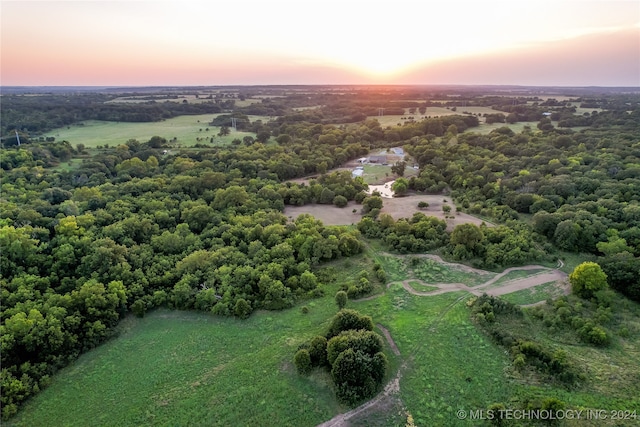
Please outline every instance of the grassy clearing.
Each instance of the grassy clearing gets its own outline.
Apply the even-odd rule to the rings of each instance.
[[[495,275],[491,273],[481,274],[470,272],[437,262],[427,258],[413,258],[408,260],[415,276],[416,277],[428,283],[463,283],[469,286],[476,286],[486,282]]]
[[[559,269],[569,274],[580,264],[586,261],[591,261],[593,258],[593,256],[589,254],[579,254],[561,251],[559,257],[563,262],[564,266]]]
[[[386,182],[396,178],[396,176],[391,170],[391,165],[370,165],[368,164],[363,166],[364,170],[363,178],[366,184],[378,184]],[[418,174],[418,170],[416,170],[411,167],[406,167],[404,177],[409,178]]]
[[[502,127],[506,127],[510,128],[513,132],[517,134],[523,131],[526,126],[536,129],[538,122],[519,122],[514,124],[502,123],[494,123],[490,124],[482,123],[477,127],[469,128],[466,132],[478,133],[483,134],[487,134],[494,130]]]
[[[525,376],[521,376],[511,369],[509,371],[519,383],[514,397],[520,400],[538,400],[552,396],[564,401],[568,408],[604,410],[640,410],[640,372],[637,368],[640,364],[640,305],[618,295],[612,306],[616,307],[613,320],[603,325],[611,332],[611,343],[605,347],[597,347],[585,344],[578,339],[577,334],[570,326],[560,329],[547,327],[539,320],[534,319],[529,310],[525,310],[525,316],[519,321],[512,321],[503,324],[507,332],[514,336],[519,336],[535,340],[553,351],[560,349],[566,351],[569,360],[584,375],[584,379],[578,387],[570,390]],[[567,424],[570,425],[638,425],[638,421],[618,422],[610,419],[592,424]],[[550,307],[542,306],[530,310],[548,310]]]
[[[214,144],[227,144],[237,138],[241,139],[248,135],[255,137],[255,134],[249,132],[233,131],[228,135],[223,137],[218,137],[219,127],[207,125],[217,114],[208,114],[204,115],[180,116],[160,122],[133,123],[125,122],[85,121],[80,124],[52,130],[45,136],[54,136],[58,141],[63,140],[69,141],[72,145],[83,144],[90,149],[102,145],[116,146],[125,143],[130,139],[136,139],[142,142],[146,142],[153,136],[160,136],[170,140],[177,137],[177,142],[171,145],[187,147],[197,144],[211,144],[208,139],[214,137]],[[264,117],[252,116],[251,121],[259,119],[268,120]],[[201,137],[201,141],[196,140]]]
[[[388,280],[389,282],[400,281],[407,279],[409,270],[407,265],[402,258],[390,255],[386,255],[382,256],[379,256],[378,259],[387,274]]]
[[[363,166],[364,170],[363,179],[367,184],[377,184],[388,181],[394,178],[395,176],[391,171],[391,166],[377,165],[367,165],[369,164]]]
[[[377,299],[358,303],[357,309],[371,314],[390,330],[406,364],[400,384],[400,396],[407,411],[413,415],[416,425],[460,426],[475,425],[456,419],[456,410],[485,408],[493,402],[505,400],[512,389],[502,372],[509,364],[503,352],[492,344],[470,323],[467,309],[464,303],[467,299],[464,293],[450,293],[432,297],[418,297],[410,295],[399,285],[392,285],[385,295]]]
[[[17,426],[47,426],[53,418],[58,425],[81,426],[104,425],[118,426],[139,425],[270,425],[277,419],[279,425],[313,425],[331,417],[341,409],[333,396],[328,375],[317,373],[307,378],[298,375],[290,360],[300,342],[312,331],[321,332],[319,327],[335,310],[332,304],[309,303],[310,312],[305,315],[297,307],[281,314],[259,313],[246,321],[213,317],[205,314],[159,310],[142,319],[131,318],[123,322],[123,331],[119,337],[83,356],[74,364],[55,377],[53,384],[29,403],[11,424]]]
[[[500,298],[517,305],[523,305],[532,304],[552,298],[560,297],[563,293],[563,289],[555,282],[550,282],[526,289],[525,289],[501,296]]]
[[[82,164],[83,160],[82,158],[73,158],[66,162],[61,163],[57,166],[51,169],[54,169],[52,170],[65,171],[72,171],[76,169]]]

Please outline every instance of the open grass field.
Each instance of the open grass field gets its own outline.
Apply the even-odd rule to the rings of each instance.
[[[478,133],[483,134],[488,134],[492,131],[499,128],[503,127],[507,127],[511,129],[515,134],[522,132],[527,125],[536,131],[538,122],[520,122],[512,124],[504,123],[497,123],[487,124],[482,121],[478,127],[470,128],[466,132]]]
[[[506,400],[510,394],[512,386],[502,373],[508,367],[508,360],[504,353],[496,347],[471,324],[465,302],[468,298],[465,293],[455,292],[432,297],[419,297],[409,294],[399,285],[392,285],[384,296],[372,300],[354,303],[356,309],[370,314],[390,331],[398,347],[405,365],[400,382],[400,397],[406,411],[413,415],[416,426],[473,426],[475,422],[460,420],[456,417],[456,410],[485,408],[493,402]],[[390,413],[388,425],[405,425],[398,414]]]
[[[324,266],[339,277],[338,281],[326,286],[325,297],[301,302],[293,308],[277,312],[258,311],[245,321],[192,312],[157,310],[140,319],[129,317],[121,322],[119,336],[84,355],[78,361],[55,376],[51,385],[27,404],[6,426],[142,426],[206,425],[315,426],[349,410],[336,402],[328,373],[317,370],[307,377],[296,374],[291,359],[299,344],[317,334],[323,333],[336,309],[333,296],[342,282],[354,279],[362,269],[371,269],[374,261],[380,261],[391,281],[406,280],[413,286],[427,286],[417,281],[428,272],[438,275],[433,280],[466,280],[470,285],[476,282],[463,268],[427,258],[380,253],[376,241],[367,242],[367,253]],[[604,349],[564,342],[539,323],[532,323],[528,316],[509,326],[554,348],[570,348],[570,357],[587,372],[587,384],[571,391],[514,373],[508,354],[474,326],[466,303],[471,297],[470,292],[456,291],[430,296],[411,295],[400,283],[393,283],[374,297],[350,302],[346,306],[372,316],[378,331],[387,334],[385,350],[391,364],[386,378],[390,385],[397,380],[397,389],[381,394],[374,403],[357,412],[347,421],[354,426],[404,426],[409,412],[418,426],[477,426],[477,420],[459,420],[457,411],[476,411],[498,402],[508,405],[553,396],[565,401],[569,408],[610,409],[633,409],[638,406],[640,306],[626,300],[620,306],[619,324],[627,329],[627,339],[616,338],[610,347]],[[544,284],[522,291],[504,297],[522,305],[554,292],[550,284]],[[617,425],[610,422],[592,425]],[[304,315],[301,306],[309,308]]]
[[[366,164],[362,167],[364,168],[363,179],[367,184],[380,184],[395,178],[396,176],[391,170],[391,165],[371,164]],[[409,165],[405,169],[404,177],[407,179],[417,175],[419,171]]]
[[[113,146],[126,143],[130,139],[136,139],[141,142],[146,142],[153,136],[160,136],[170,140],[178,138],[172,145],[177,146],[188,147],[197,144],[210,144],[209,139],[214,137],[214,144],[227,144],[237,138],[241,139],[247,135],[256,136],[252,133],[231,131],[229,135],[222,137],[217,136],[220,127],[207,125],[217,114],[207,114],[204,115],[180,116],[160,122],[151,122],[137,123],[123,122],[85,121],[81,124],[52,130],[45,136],[53,136],[58,141],[67,140],[73,145],[82,144],[89,148],[106,145]],[[259,119],[266,121],[267,117],[250,116],[251,121]],[[196,140],[201,137],[201,141]]]

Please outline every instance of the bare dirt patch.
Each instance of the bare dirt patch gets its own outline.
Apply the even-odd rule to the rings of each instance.
[[[301,206],[286,206],[283,214],[294,221],[300,214],[309,214],[321,221],[326,225],[349,225],[356,224],[361,220],[363,215],[360,213],[362,206],[350,201],[346,207],[340,208],[333,205],[321,204],[312,204]],[[356,209],[356,213],[353,213],[353,209]]]

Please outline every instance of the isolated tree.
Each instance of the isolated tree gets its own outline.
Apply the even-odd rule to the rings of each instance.
[[[159,136],[153,136],[148,142],[149,147],[154,148],[159,148],[167,144],[167,140],[166,139]]]
[[[335,301],[337,305],[340,310],[344,308],[346,306],[348,298],[347,293],[344,291],[338,291],[335,296]]]
[[[391,172],[401,177],[403,177],[405,172],[406,165],[406,161],[398,161],[392,166],[391,167]]]
[[[238,317],[242,319],[246,318],[250,315],[251,311],[251,306],[245,299],[241,298],[236,301],[236,303],[234,309],[234,314]]]
[[[220,127],[220,132],[219,130],[218,136],[226,136],[230,134],[230,129],[228,126],[224,126],[224,125]]]
[[[268,131],[261,131],[257,133],[256,139],[258,142],[265,143],[268,141],[271,135],[272,134]]]
[[[607,277],[606,275],[598,264],[594,262],[584,262],[577,266],[569,276],[569,281],[572,287],[572,292],[581,297],[587,299],[592,298],[599,291],[607,287]]]

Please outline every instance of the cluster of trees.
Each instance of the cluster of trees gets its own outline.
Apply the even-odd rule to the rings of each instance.
[[[597,113],[589,128],[576,132],[541,126],[539,130],[527,129],[517,134],[505,127],[497,129],[486,135],[471,133],[457,134],[454,141],[449,137],[435,138],[429,135],[409,139],[403,147],[420,165],[420,174],[408,180],[409,190],[433,193],[449,191],[460,210],[490,218],[522,236],[511,248],[522,247],[524,253],[499,260],[510,249],[498,248],[497,258],[489,257],[483,264],[487,266],[542,258],[541,250],[551,254],[557,250],[586,253],[615,273],[611,275],[610,286],[633,298],[638,299],[637,265],[640,261],[640,170],[638,166],[640,147],[635,136],[640,129],[640,111],[635,100],[626,110],[614,109]],[[451,254],[458,259],[471,259],[481,255],[481,247],[472,242],[465,246],[456,243]],[[519,221],[532,213],[531,221]],[[476,240],[482,237],[476,232]],[[490,232],[487,227],[482,234]]]
[[[71,149],[67,143],[44,145],[34,143],[6,150],[15,154],[2,176],[3,198],[0,215],[2,317],[2,400],[5,417],[14,414],[19,404],[45,386],[55,371],[110,336],[118,320],[129,311],[141,316],[149,309],[164,305],[180,309],[194,309],[243,318],[258,308],[278,310],[292,306],[296,300],[321,295],[322,285],[314,270],[321,262],[362,252],[358,230],[325,225],[305,214],[290,222],[282,213],[286,201],[332,203],[338,197],[350,200],[363,193],[364,185],[343,172],[320,177],[308,185],[281,183],[277,171],[304,158],[278,144],[269,146],[237,147],[164,156],[159,153],[167,141],[156,136],[148,142],[131,141],[87,158],[76,171],[45,169],[33,155],[41,149],[50,153],[58,145]]]
[[[366,270],[362,270],[355,279],[349,282],[343,282],[341,285],[341,291],[337,294],[341,295],[344,294],[344,301],[346,304],[346,298],[352,299],[356,299],[366,295],[372,292],[374,287],[372,281],[376,280],[382,285],[386,284],[387,278],[387,274],[380,263],[376,262],[373,267],[373,276]],[[344,306],[337,302],[339,308],[344,308]],[[342,297],[337,296],[336,299],[342,301]]]
[[[450,243],[445,250],[453,259],[464,261],[472,261],[474,265],[483,268],[493,268],[510,265],[519,265],[533,261],[550,260],[554,258],[545,251],[544,239],[534,233],[527,225],[519,223],[489,227],[483,223],[480,227],[473,224],[462,224],[455,227],[451,234]]]
[[[294,356],[294,364],[300,374],[308,374],[312,368],[319,367],[329,369],[335,386],[336,395],[339,400],[351,405],[368,398],[374,395],[384,380],[388,363],[383,351],[383,341],[381,336],[373,331],[373,324],[371,317],[362,315],[355,310],[347,309],[341,309],[332,319],[327,334],[317,336],[308,342],[302,343]]]
[[[370,217],[364,217],[357,225],[359,231],[367,237],[374,238],[380,238],[391,248],[401,253],[408,253],[423,252],[441,247],[447,244],[449,240],[449,236],[446,230],[446,223],[434,217],[423,215],[425,214],[416,211],[410,219],[402,218],[396,221],[389,214],[381,214],[377,220]]]

